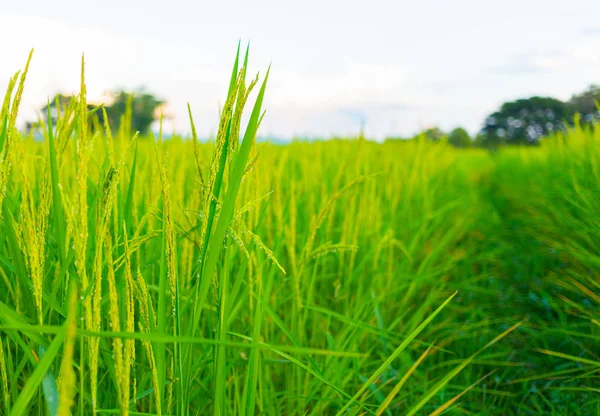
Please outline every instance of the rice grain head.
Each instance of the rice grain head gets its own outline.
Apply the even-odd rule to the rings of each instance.
[[[73,404],[73,400],[76,389],[76,375],[73,367],[75,350],[75,344],[77,335],[78,299],[78,291],[75,283],[71,283],[71,287],[69,291],[68,302],[68,315],[66,327],[67,332],[65,337],[63,355],[60,367],[60,373],[58,383],[59,396],[58,411],[58,416],[68,416],[71,414],[70,410]]]
[[[115,363],[115,371],[117,380],[116,387],[119,400],[118,400],[122,416],[127,416],[129,412],[129,395],[130,381],[128,376],[130,363],[125,360],[123,348],[123,340],[118,337],[112,338],[112,344]],[[119,299],[117,291],[115,273],[113,265],[112,246],[107,236],[105,245],[107,268],[107,280],[109,291],[109,322],[110,330],[116,332],[120,332],[121,328],[119,306]]]
[[[4,351],[2,337],[0,337],[0,380],[2,383],[2,393],[4,405],[4,409],[10,409],[11,405],[9,390],[7,371],[5,359],[5,353]]]
[[[144,334],[150,334],[151,328],[155,328],[157,324],[154,320],[151,324],[150,316],[155,316],[152,305],[152,301],[145,281],[140,271],[138,269],[136,283],[134,288],[138,303],[140,318],[138,321],[138,329]],[[159,380],[152,343],[148,339],[143,339],[142,344],[146,353],[150,370],[152,385],[154,390],[155,408],[157,415],[161,416],[161,396],[155,392],[159,392]]]

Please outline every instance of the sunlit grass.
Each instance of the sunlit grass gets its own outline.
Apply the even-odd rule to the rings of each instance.
[[[593,413],[600,408],[597,387],[599,372],[600,304],[599,154],[600,130],[573,129],[566,137],[548,138],[540,148],[506,149],[490,154],[480,149],[456,150],[444,142],[432,143],[424,139],[379,144],[361,139],[270,146],[256,143],[268,76],[246,83],[248,56],[238,50],[215,143],[199,143],[191,110],[192,140],[140,137],[107,124],[95,132],[89,124],[83,61],[80,96],[61,112],[56,125],[42,124],[43,142],[17,131],[16,122],[26,71],[10,80],[0,119],[0,414],[273,414],[436,414]],[[247,126],[241,123],[246,104],[250,113]]]

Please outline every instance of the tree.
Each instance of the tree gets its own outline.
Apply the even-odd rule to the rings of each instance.
[[[573,111],[580,114],[583,121],[590,123],[600,119],[600,112],[597,105],[600,103],[600,85],[591,85],[583,92],[572,96],[568,103],[572,108]]]
[[[432,127],[427,129],[420,133],[420,134],[425,136],[427,138],[432,141],[438,141],[445,135],[443,131],[437,127]]]
[[[49,101],[49,103],[42,107],[40,110],[44,119],[48,122],[48,113],[53,124],[56,125],[58,118],[59,111],[64,114],[67,109],[71,104],[77,97],[70,95],[64,95],[59,93],[55,95],[53,99]],[[90,112],[90,120],[93,116],[92,112],[99,116],[102,123],[102,113],[94,110],[97,107],[88,103],[87,108],[88,112]],[[27,126],[34,128],[36,127],[37,123],[28,123]]]
[[[109,94],[110,104],[104,105],[110,126],[115,130],[121,128],[121,123],[127,115],[127,109],[130,108],[131,124],[128,126],[132,132],[138,131],[142,134],[147,134],[150,130],[152,124],[157,118],[157,111],[165,102],[156,98],[154,95],[142,89],[138,89],[132,93],[128,93],[123,90],[116,90]],[[63,114],[67,107],[78,97],[69,95],[56,94],[50,103],[41,108],[42,115],[48,122],[48,109],[53,123],[56,126],[59,110],[57,107],[57,102]],[[102,126],[104,122],[102,111],[94,111],[98,109],[97,105],[88,104],[87,108],[90,115],[90,126],[97,125]]]
[[[157,98],[152,94],[143,89],[139,89],[130,94],[123,90],[114,91],[110,94],[112,99],[111,105],[105,107],[111,125],[114,128],[120,127],[122,118],[126,113],[129,102],[131,106],[131,123],[130,127],[133,132],[138,131],[142,134],[147,134],[150,130],[152,124],[157,118],[156,110],[165,102]]]
[[[472,144],[470,136],[464,128],[458,127],[451,131],[448,137],[448,142],[456,147],[470,147]]]
[[[516,144],[536,144],[539,139],[556,131],[564,130],[564,122],[572,122],[573,111],[569,105],[557,99],[549,97],[535,97],[504,103],[499,110],[493,113],[486,118],[482,132],[488,145],[493,145],[505,143]]]
[[[485,135],[480,132],[475,135],[475,136],[472,142],[472,146],[475,147],[485,148],[488,147],[488,142],[487,144],[485,139],[486,139]]]

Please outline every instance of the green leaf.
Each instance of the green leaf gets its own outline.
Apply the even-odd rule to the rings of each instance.
[[[407,413],[407,416],[415,415],[426,403],[452,379],[461,371],[474,360],[476,356],[503,338],[521,325],[520,321],[496,337],[482,348],[448,373],[426,393],[422,399]]]
[[[44,376],[42,381],[42,385],[43,391],[47,406],[50,416],[57,416],[58,412],[58,394],[56,381],[54,376],[51,370],[48,370]],[[46,355],[46,349],[40,345],[39,350],[40,360]]]
[[[355,395],[344,406],[336,415],[342,415],[353,403],[357,401],[360,397],[370,386],[391,364],[406,348],[415,337],[424,330],[435,317],[441,312],[457,293],[456,291],[424,321],[414,330],[410,334],[396,349],[363,385]]]
[[[258,119],[260,115],[270,69],[268,70],[255,103],[242,143],[234,161],[234,166],[229,179],[229,184],[214,234],[210,238],[206,260],[203,267],[198,300],[199,304],[204,304],[208,293],[210,282],[215,271],[218,259],[223,246],[224,239],[233,217],[237,196],[251,148],[256,135],[258,124]],[[196,322],[200,319],[193,320]]]
[[[66,256],[65,249],[66,245],[65,238],[66,229],[65,220],[59,187],[59,176],[56,149],[52,120],[50,113],[50,104],[48,99],[47,111],[49,152],[52,195],[52,211],[54,223],[54,227],[57,233],[60,257],[61,263],[64,267]]]
[[[128,227],[133,227],[133,202],[135,183],[137,163],[139,141],[136,141],[136,145],[135,149],[134,156],[129,183],[124,211],[125,221]]]
[[[8,197],[7,199],[1,208],[3,212],[3,217],[10,256],[12,258],[14,267],[17,271],[16,276],[22,289],[23,303],[27,307],[33,308],[34,303],[33,296],[30,289],[30,279],[25,264],[25,260],[22,253],[15,228],[15,222],[13,215],[8,206]]]
[[[28,379],[19,396],[13,405],[9,416],[15,416],[26,415],[30,402],[39,386],[42,382],[50,368],[54,359],[63,343],[66,333],[64,326],[61,331],[57,334],[37,366]]]

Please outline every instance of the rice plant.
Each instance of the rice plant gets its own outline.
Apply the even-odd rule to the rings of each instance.
[[[190,104],[191,138],[140,135],[93,119],[104,109],[87,110],[84,59],[78,98],[60,109],[55,125],[40,118],[42,142],[18,130],[16,120],[30,62],[9,81],[0,116],[0,413],[10,415],[129,414],[133,415],[434,414],[594,413],[600,410],[598,387],[600,363],[595,346],[600,339],[598,268],[600,228],[596,220],[600,129],[573,128],[567,135],[547,139],[541,148],[507,149],[491,154],[479,149],[460,150],[421,138],[413,141],[376,143],[361,138],[279,146],[256,143],[269,73],[247,81],[249,53],[238,48],[214,143],[199,142]],[[250,112],[247,125],[242,124],[245,109]]]

